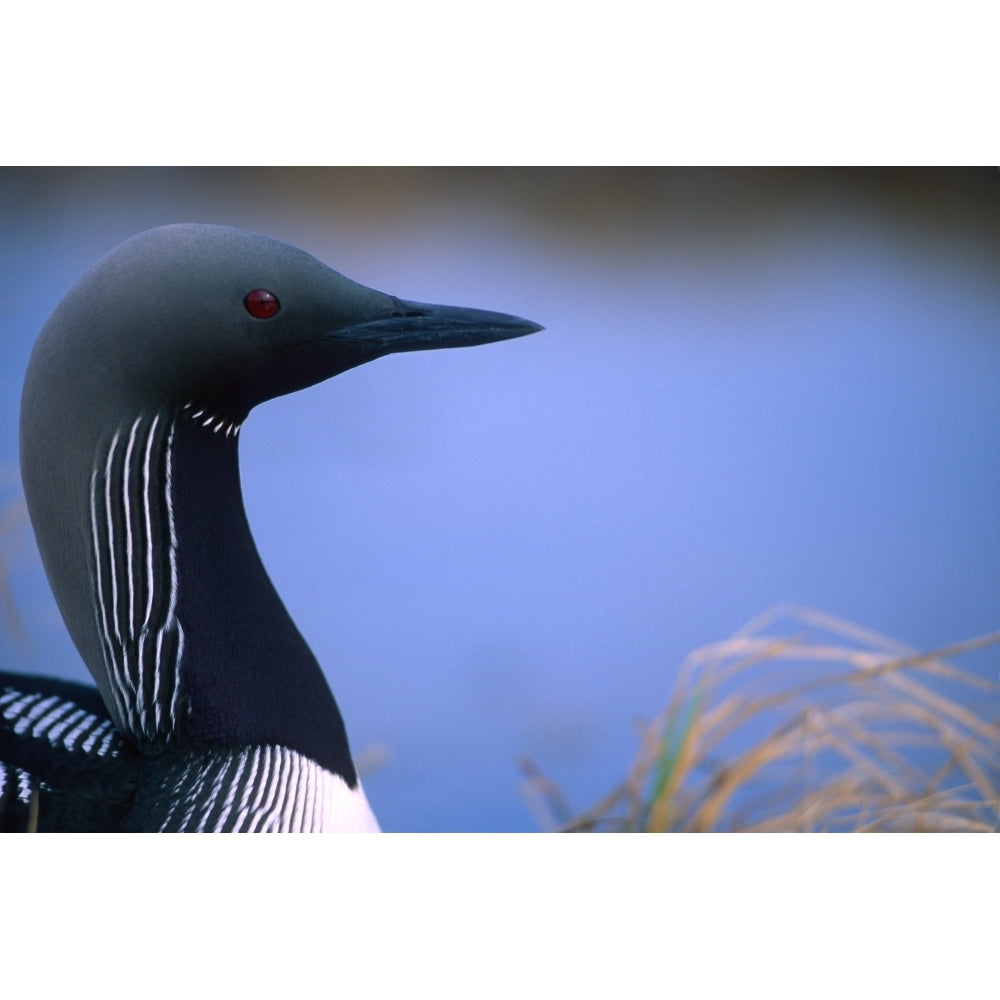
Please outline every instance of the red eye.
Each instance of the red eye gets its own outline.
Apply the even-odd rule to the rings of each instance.
[[[249,292],[244,299],[245,306],[250,315],[258,319],[269,319],[276,315],[280,308],[280,304],[276,296],[270,291],[263,289],[256,289]]]

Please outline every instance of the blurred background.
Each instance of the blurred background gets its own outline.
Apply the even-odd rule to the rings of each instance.
[[[0,661],[6,669],[88,679],[49,593],[24,510],[16,466],[20,385],[35,335],[64,293],[99,256],[140,229],[183,220],[253,229],[301,247],[353,279],[405,298],[507,311],[545,324],[542,334],[483,348],[391,356],[253,412],[240,436],[246,508],[264,564],[332,682],[375,812],[387,830],[534,830],[538,823],[524,800],[517,760],[529,754],[581,809],[621,779],[636,749],[635,721],[661,709],[687,652],[728,635],[777,601],[809,605],[927,650],[1000,627],[1000,173],[995,169],[279,169],[4,169],[0,175],[0,567]]]

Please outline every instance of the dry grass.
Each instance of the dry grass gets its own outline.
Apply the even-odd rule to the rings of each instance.
[[[528,800],[547,828],[573,831],[994,831],[1000,828],[1000,689],[995,659],[988,672],[960,669],[947,661],[1000,642],[1000,632],[923,655],[875,633],[809,609],[782,605],[756,618],[728,640],[695,651],[683,665],[672,699],[663,712],[642,730],[639,750],[623,783],[589,810],[573,819],[554,784],[529,760],[524,764]]]

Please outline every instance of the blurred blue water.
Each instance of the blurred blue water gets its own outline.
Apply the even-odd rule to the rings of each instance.
[[[386,358],[252,413],[240,439],[247,512],[266,567],[331,680],[356,751],[386,743],[391,758],[365,779],[369,797],[385,828],[407,830],[531,830],[537,825],[518,795],[517,755],[530,753],[561,783],[575,806],[588,805],[621,778],[635,748],[631,722],[662,707],[682,656],[782,599],[812,605],[927,649],[1000,626],[1000,294],[995,255],[983,255],[975,241],[937,236],[882,215],[871,204],[817,204],[766,229],[687,251],[675,241],[572,239],[506,214],[493,201],[379,216],[370,229],[334,204],[310,215],[280,192],[268,203],[144,174],[123,186],[63,185],[48,204],[24,198],[24,174],[0,175],[0,262],[8,290],[0,314],[0,501],[13,496],[19,386],[34,336],[63,293],[99,255],[136,231],[165,222],[195,220],[240,225],[298,244],[352,278],[404,297],[510,311],[545,324],[543,334],[490,347]],[[82,678],[86,674],[62,628],[27,531],[0,541],[34,649],[0,638],[3,666]]]

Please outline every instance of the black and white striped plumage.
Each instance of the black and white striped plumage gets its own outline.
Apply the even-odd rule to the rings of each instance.
[[[59,681],[30,679],[0,672],[0,759],[11,762],[0,766],[0,830],[106,830],[112,824],[124,831],[193,832],[317,832],[329,829],[366,832],[378,827],[361,793],[301,754],[279,746],[248,747],[238,752],[219,750],[144,758],[119,732],[93,688]],[[32,795],[39,800],[33,811]]]
[[[0,673],[0,829],[163,831],[300,831],[377,829],[351,758],[342,718],[321,670],[271,585],[249,533],[240,492],[237,447],[240,427],[253,406],[391,352],[480,343],[530,333],[538,326],[500,314],[407,303],[357,285],[302,252],[264,237],[216,226],[171,226],[139,235],[105,256],[68,294],[38,337],[25,382],[21,420],[21,462],[26,498],[46,570],[65,622],[99,688]]]
[[[119,728],[141,747],[168,745],[177,724],[180,693],[179,675],[185,634],[177,618],[177,540],[172,508],[172,450],[175,422],[156,414],[136,417],[125,434],[121,428],[113,435],[105,457],[99,453],[91,476],[90,497],[91,556],[96,626],[102,641],[104,667],[113,696],[112,711]]]
[[[0,830],[55,829],[104,830],[109,818],[123,816],[127,808],[127,798],[134,788],[128,749],[95,688],[47,678],[31,678],[0,672],[0,762]]]

